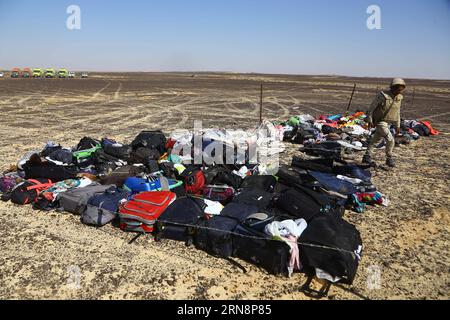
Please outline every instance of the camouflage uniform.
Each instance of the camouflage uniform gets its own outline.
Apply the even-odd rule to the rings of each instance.
[[[395,144],[394,137],[390,131],[390,125],[395,124],[397,128],[400,128],[400,111],[403,98],[401,94],[395,96],[389,91],[388,93],[381,91],[376,96],[367,112],[368,122],[376,126],[375,132],[369,144],[366,155],[372,156],[374,148],[382,139],[386,139],[386,154],[387,158],[392,158]]]

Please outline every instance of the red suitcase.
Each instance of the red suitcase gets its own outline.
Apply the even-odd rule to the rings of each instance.
[[[120,224],[120,228],[125,231],[141,232],[142,233],[152,232],[154,223],[165,210],[176,198],[176,194],[169,191],[160,191],[158,192],[143,192],[136,195],[130,200],[121,205],[119,209]]]

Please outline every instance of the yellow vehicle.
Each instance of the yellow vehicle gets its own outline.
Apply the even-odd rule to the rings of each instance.
[[[42,78],[44,75],[44,70],[40,68],[34,68],[33,70],[32,77],[35,78]]]
[[[58,77],[61,78],[67,78],[68,76],[68,71],[65,69],[60,69],[58,72]]]
[[[49,69],[46,69],[45,74],[45,78],[55,78],[55,70],[51,68],[47,68]]]

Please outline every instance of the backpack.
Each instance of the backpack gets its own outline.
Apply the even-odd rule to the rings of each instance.
[[[29,179],[17,185],[12,191],[10,197],[11,201],[16,204],[23,205],[33,203],[37,201],[41,192],[51,187],[54,183],[49,179]]]
[[[87,225],[99,227],[103,226],[109,223],[114,220],[117,216],[118,211],[120,203],[124,201],[128,198],[128,194],[126,191],[119,189],[115,185],[101,194],[97,194],[88,199],[86,209],[81,215],[81,222]]]
[[[11,192],[18,183],[19,179],[18,177],[6,175],[7,176],[1,176],[0,179],[0,193],[6,193]]]
[[[206,180],[203,172],[199,169],[195,167],[188,167],[180,174],[180,178],[183,180],[186,192],[186,193],[190,194],[194,194],[201,195],[206,182]]]
[[[105,175],[110,173],[116,169],[118,167],[122,166],[127,163],[126,162],[120,159],[108,154],[104,151],[100,149],[96,151],[93,155],[93,161],[97,175]]]
[[[86,166],[91,165],[93,161],[92,157],[97,151],[101,149],[101,143],[98,141],[88,137],[83,137],[80,141],[76,147],[74,148],[73,155],[76,161],[79,166]]]
[[[113,185],[101,185],[94,183],[93,184],[80,188],[74,188],[62,193],[58,194],[57,200],[61,209],[74,214],[81,215],[85,210],[89,199],[97,194],[103,194],[107,190],[115,186]]]
[[[133,150],[130,154],[129,161],[127,161],[131,164],[144,164],[144,166],[148,162],[152,160],[157,160],[159,159],[161,155],[159,151],[154,148],[140,147],[135,150]]]
[[[346,252],[299,244],[300,254],[300,259],[304,267],[308,268],[318,268],[328,273],[333,277],[338,277],[342,279],[339,282],[351,285],[356,275],[362,249],[362,242],[360,234],[356,227],[339,217],[328,215],[319,215],[308,222],[308,226],[299,238],[299,242],[336,248],[343,249],[351,252]]]
[[[162,131],[158,130],[156,131],[143,131],[136,136],[136,138],[132,141],[131,146],[134,151],[141,147],[158,150],[161,155],[165,152],[165,147],[167,139]]]
[[[107,143],[103,145],[103,149],[105,153],[110,155],[121,160],[125,160],[126,161],[130,158],[131,152],[132,151],[131,147],[127,145]]]
[[[163,239],[168,239],[185,242],[187,246],[190,245],[194,242],[194,237],[197,227],[204,217],[204,207],[205,205],[203,200],[199,198],[187,196],[187,197],[178,198],[172,203],[169,206],[160,216],[155,226],[154,232],[156,241]]]
[[[145,192],[135,195],[129,201],[125,202],[121,205],[119,210],[120,224],[120,228],[125,231],[144,233],[148,233],[153,232],[154,225],[159,217],[176,198],[175,194],[169,191],[158,191],[154,192]]]

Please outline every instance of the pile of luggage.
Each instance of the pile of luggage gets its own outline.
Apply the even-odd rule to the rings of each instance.
[[[372,192],[374,188],[370,181],[370,173],[357,165],[347,165],[337,162],[335,157],[316,157],[312,160],[294,157],[291,166],[284,166],[275,171],[267,166],[243,161],[230,164],[188,164],[182,159],[194,157],[195,147],[190,154],[175,155],[172,151],[179,144],[194,143],[184,136],[167,138],[162,131],[142,131],[127,145],[105,137],[101,140],[85,137],[72,149],[49,141],[42,150],[29,152],[20,159],[16,167],[0,176],[0,188],[2,199],[20,205],[31,204],[35,209],[67,211],[79,216],[82,223],[90,226],[101,227],[109,223],[124,231],[139,234],[151,234],[158,241],[169,239],[183,242],[218,257],[229,259],[236,257],[262,267],[272,274],[290,275],[294,272],[302,272],[326,280],[328,284],[337,282],[351,284],[356,274],[362,251],[362,241],[358,230],[342,218],[346,207],[353,207],[353,194]],[[329,286],[319,293],[326,293]]]

